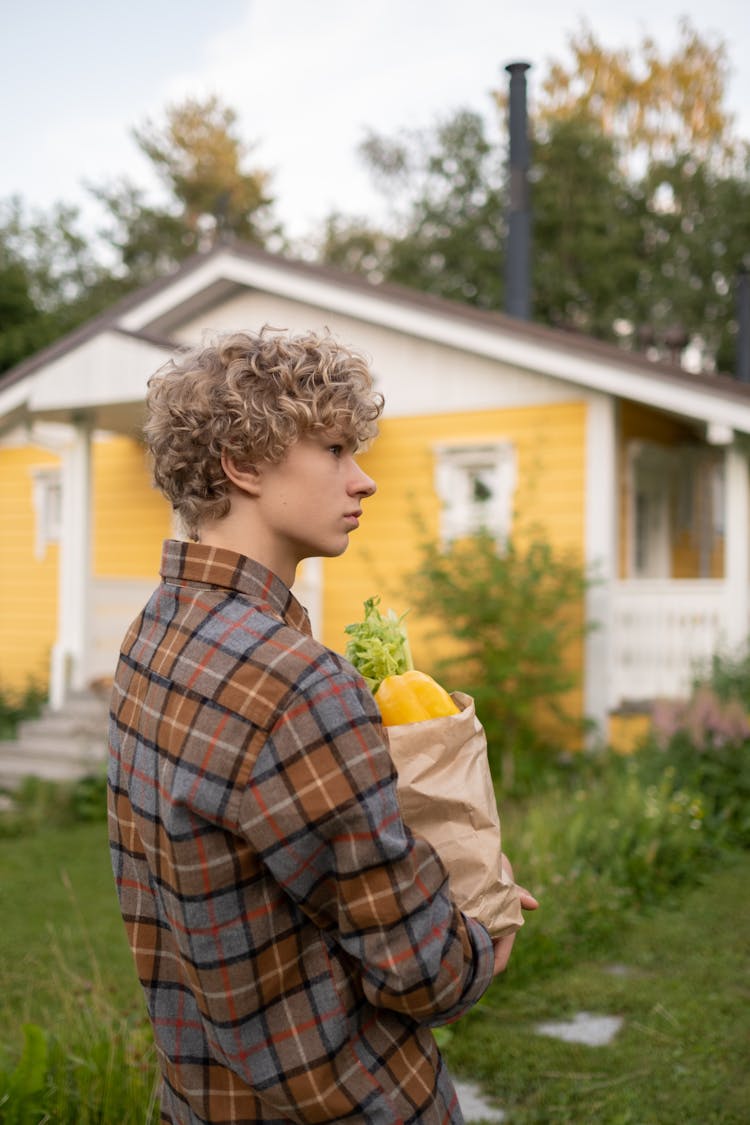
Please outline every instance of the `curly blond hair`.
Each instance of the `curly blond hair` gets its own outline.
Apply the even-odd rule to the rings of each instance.
[[[384,399],[374,389],[371,371],[365,357],[337,342],[329,332],[290,335],[265,327],[259,333],[237,332],[220,335],[211,344],[180,352],[150,378],[146,400],[148,415],[143,431],[152,460],[154,481],[175,508],[189,536],[196,539],[202,522],[225,517],[230,508],[229,483],[221,464],[222,453],[228,453],[239,467],[263,461],[279,463],[296,440],[315,431],[332,429],[361,449],[375,437]]]

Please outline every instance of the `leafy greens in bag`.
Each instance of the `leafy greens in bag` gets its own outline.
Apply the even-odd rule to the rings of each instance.
[[[379,611],[379,597],[366,600],[364,621],[348,626],[347,658],[364,677],[378,702],[398,777],[397,788],[403,819],[411,830],[430,842],[450,875],[451,894],[460,909],[483,924],[494,938],[516,930],[523,924],[519,890],[503,872],[499,815],[487,758],[486,737],[470,697],[457,692],[452,697],[430,677],[414,668],[403,618],[390,611],[384,615]]]
[[[403,614],[400,618],[391,610],[384,616],[378,608],[380,599],[374,596],[364,602],[364,621],[348,625],[345,631],[351,638],[347,645],[345,655],[367,682],[379,706],[384,725],[391,726],[416,722],[458,713],[459,709],[448,693],[430,676],[414,668]]]

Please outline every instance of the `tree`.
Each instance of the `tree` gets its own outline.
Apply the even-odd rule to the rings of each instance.
[[[709,41],[683,20],[677,49],[666,55],[646,36],[635,50],[607,50],[586,27],[570,37],[571,64],[552,63],[536,101],[531,98],[532,316],[540,322],[574,329],[672,357],[688,339],[703,367],[731,366],[735,326],[733,288],[736,269],[749,249],[747,200],[750,181],[750,146],[734,137],[732,116],[725,109],[727,58],[725,43]],[[339,215],[329,223],[320,251],[324,259],[360,269],[376,280],[389,279],[486,308],[502,309],[506,228],[507,138],[493,146],[483,117],[460,110],[430,130],[390,139],[371,135],[361,149],[373,175],[394,203],[383,229]],[[506,116],[507,91],[493,97]]]
[[[385,279],[487,308],[497,307],[502,298],[503,284],[501,264],[504,229],[503,204],[503,162],[499,149],[488,140],[484,119],[474,112],[459,110],[439,123],[434,130],[405,132],[393,140],[370,132],[360,151],[379,187],[395,202],[388,231],[377,231],[360,218],[347,221],[340,215],[330,217],[318,252],[327,262],[351,265],[376,280]]]
[[[9,368],[29,354],[36,346],[41,332],[40,315],[30,294],[28,278],[23,263],[13,260],[1,247],[0,252],[0,372]]]
[[[138,286],[162,275],[192,253],[206,249],[221,239],[236,238],[262,245],[279,230],[271,218],[272,197],[269,193],[270,177],[266,171],[246,167],[253,148],[245,143],[237,131],[237,113],[212,95],[204,100],[190,99],[167,108],[163,125],[149,120],[133,131],[138,146],[152,164],[168,195],[164,203],[150,202],[144,189],[127,180],[90,189],[108,213],[108,222],[101,234],[118,252],[120,260],[114,271]]]
[[[552,325],[577,329],[601,337],[613,337],[617,320],[636,316],[635,296],[640,276],[643,202],[641,193],[627,180],[618,165],[616,146],[586,116],[577,116],[550,123],[545,143],[534,145],[532,190],[534,223],[532,277],[534,318]]]
[[[5,369],[97,313],[129,291],[169,272],[188,255],[213,245],[217,240],[234,237],[261,244],[281,232],[272,222],[268,173],[245,167],[251,150],[242,140],[236,128],[236,114],[213,96],[202,101],[193,98],[167,109],[163,126],[149,121],[134,131],[137,142],[154,166],[168,192],[164,200],[154,203],[143,188],[125,179],[110,185],[90,186],[89,190],[103,207],[106,216],[98,236],[83,234],[79,210],[59,203],[47,214],[28,214],[19,199],[0,201],[0,281],[3,285],[0,307],[0,369]]]
[[[503,153],[489,142],[485,121],[477,114],[459,110],[432,132],[410,134],[393,141],[372,134],[362,148],[372,172],[391,198],[404,200],[387,233],[375,230],[362,221],[331,217],[321,249],[326,261],[365,272],[372,280],[390,280],[485,308],[502,308],[504,300],[504,262],[506,226],[506,170]],[[537,320],[611,336],[613,319],[629,311],[625,293],[636,283],[639,240],[639,202],[618,166],[615,146],[584,117],[551,124],[545,144],[534,147],[533,177],[534,225],[533,306]],[[612,271],[613,256],[621,261],[620,273]]]
[[[236,129],[237,113],[223,104],[215,95],[203,100],[189,99],[167,109],[165,125],[161,128],[148,121],[133,133],[139,146],[160,174],[171,195],[182,207],[181,217],[188,232],[193,233],[198,244],[203,236],[215,237],[227,233],[250,242],[262,242],[269,228],[264,223],[264,213],[273,201],[268,192],[269,174],[258,169],[247,171],[244,166],[252,148],[243,142]]]
[[[672,358],[690,341],[695,362],[708,369],[733,367],[735,322],[734,291],[736,271],[750,250],[748,203],[750,192],[750,146],[735,136],[733,119],[725,107],[728,67],[726,43],[701,36],[686,19],[679,24],[680,39],[672,54],[661,53],[652,38],[644,36],[637,50],[607,50],[586,26],[569,38],[572,64],[552,63],[534,109],[536,175],[546,166],[556,187],[565,186],[565,148],[555,141],[585,122],[609,145],[620,175],[611,179],[610,267],[599,274],[592,289],[596,304],[583,326],[601,336],[623,335],[626,342]],[[543,183],[535,185],[534,200],[538,280],[551,276],[543,261],[552,247],[547,239],[549,218],[566,216],[543,195]],[[587,204],[582,216],[588,221],[599,197],[595,165],[590,187],[578,182]],[[565,287],[574,285],[578,275],[565,256],[552,263],[562,269]],[[550,316],[540,281],[538,316]],[[594,264],[595,247],[587,248],[587,262]]]
[[[384,281],[388,267],[387,262],[391,244],[391,240],[388,235],[374,227],[364,218],[346,216],[339,212],[333,212],[325,219],[322,236],[315,241],[314,250],[319,259],[340,269],[365,275],[374,283]]]
[[[646,208],[643,220],[643,259],[636,292],[634,321],[653,343],[668,341],[670,334],[679,338],[691,337],[695,348],[703,351],[703,366],[728,371],[734,370],[736,343],[736,281],[739,268],[750,265],[750,159],[743,175],[724,175],[708,162],[697,162],[687,154],[667,163],[652,165],[643,181]]]
[[[567,39],[572,63],[552,62],[535,103],[534,118],[538,139],[543,141],[546,131],[554,122],[584,115],[615,143],[631,172],[637,175],[636,160],[642,166],[673,159],[676,153],[690,153],[695,161],[724,163],[735,155],[737,146],[732,134],[733,119],[724,107],[729,67],[726,44],[720,40],[712,43],[695,29],[687,18],[679,22],[679,41],[671,55],[663,54],[651,36],[644,36],[636,49],[607,49],[585,23]],[[505,94],[496,95],[500,104],[504,104]]]
[[[18,198],[0,201],[0,370],[5,370],[75,326],[102,307],[97,301],[100,287],[105,283],[106,271],[98,262],[79,227],[79,214],[75,208],[58,205],[47,215],[27,212]]]
[[[180,261],[196,250],[196,237],[186,229],[182,216],[167,206],[150,204],[145,189],[124,180],[113,186],[92,188],[92,192],[104,208],[107,217],[99,235],[117,253],[112,268],[112,284],[119,282],[123,291],[139,287],[170,272]]]
[[[410,172],[415,183],[421,182],[407,218],[412,237],[394,240],[390,250],[388,275],[393,280],[412,286],[419,276],[429,291],[484,307],[496,307],[502,298],[502,278],[498,267],[504,234],[503,211],[503,163],[487,136],[484,123],[480,115],[467,111],[459,111],[438,124],[433,138],[422,136],[403,149],[403,176]],[[379,161],[379,171],[384,175],[383,142],[370,138],[366,149],[372,163]]]

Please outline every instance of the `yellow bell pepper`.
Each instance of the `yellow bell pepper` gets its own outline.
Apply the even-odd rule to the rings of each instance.
[[[375,698],[380,710],[384,725],[391,726],[418,722],[459,713],[459,709],[446,690],[427,674],[417,670],[410,670],[400,674],[388,676],[383,680],[375,693]]]
[[[363,677],[378,703],[384,725],[391,726],[419,722],[458,713],[460,709],[445,689],[426,673],[414,669],[403,615],[398,618],[391,609],[385,616],[379,609],[380,597],[372,597],[364,603],[364,620],[347,626],[345,631],[350,637],[346,649],[346,656]]]

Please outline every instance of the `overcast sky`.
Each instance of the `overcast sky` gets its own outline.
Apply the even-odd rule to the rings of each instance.
[[[215,92],[239,113],[242,136],[256,144],[253,163],[271,170],[278,215],[291,235],[304,235],[332,209],[348,212],[373,210],[381,203],[355,153],[368,127],[390,135],[403,128],[425,127],[462,106],[492,115],[491,91],[506,84],[505,64],[520,60],[533,64],[528,77],[529,103],[552,58],[568,62],[567,37],[585,21],[607,47],[636,47],[646,33],[666,50],[676,46],[679,16],[686,15],[702,35],[726,40],[732,69],[728,103],[739,119],[741,135],[750,138],[750,18],[747,0],[631,0],[619,5],[610,0],[514,0],[127,0],[0,0],[2,31],[0,35],[0,199],[18,193],[29,205],[46,209],[58,200],[84,205],[86,182],[104,183],[125,175],[144,185],[151,184],[149,166],[131,138],[131,128],[149,118],[160,122],[167,103]]]

